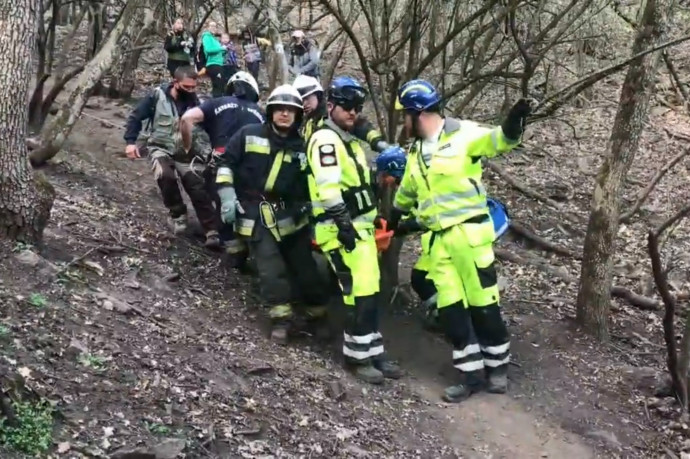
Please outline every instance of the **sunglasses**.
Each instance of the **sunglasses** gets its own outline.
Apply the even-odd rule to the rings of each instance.
[[[349,112],[350,111],[355,110],[356,113],[361,113],[363,109],[363,104],[361,101],[357,100],[347,100],[349,101],[344,101],[338,104],[342,109]]]

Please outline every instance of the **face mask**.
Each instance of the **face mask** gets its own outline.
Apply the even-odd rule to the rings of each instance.
[[[179,100],[186,101],[190,101],[194,99],[194,97],[195,93],[182,89],[182,87],[178,85],[176,88],[177,90]]]

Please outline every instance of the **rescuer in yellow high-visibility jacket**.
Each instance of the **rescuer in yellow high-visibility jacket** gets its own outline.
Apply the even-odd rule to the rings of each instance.
[[[453,364],[465,377],[465,382],[445,389],[444,399],[453,403],[463,400],[484,386],[484,369],[488,378],[488,392],[503,393],[507,390],[507,372],[510,351],[509,335],[501,316],[493,244],[496,235],[487,204],[486,192],[481,181],[481,157],[491,157],[510,150],[519,144],[525,119],[531,113],[531,103],[523,98],[512,107],[501,127],[487,129],[473,122],[442,117],[441,97],[431,84],[423,80],[413,80],[400,87],[397,103],[398,109],[404,109],[406,125],[414,132],[415,140],[411,146],[404,175],[395,197],[391,226],[399,232],[401,227],[408,232],[413,225],[430,230],[430,273],[438,292],[437,303],[440,322],[453,345]],[[416,220],[400,222],[401,216],[410,212],[416,206]]]
[[[329,116],[308,140],[307,155],[311,175],[309,183],[316,242],[327,257],[338,278],[348,312],[345,325],[343,351],[346,363],[354,369],[356,376],[369,383],[380,384],[384,378],[398,378],[402,375],[399,367],[385,357],[383,342],[378,323],[377,298],[380,277],[375,237],[376,201],[372,188],[370,169],[364,151],[352,131],[366,97],[365,89],[351,77],[339,77],[334,79],[328,91],[327,108]],[[404,160],[404,151],[398,146],[390,147]]]

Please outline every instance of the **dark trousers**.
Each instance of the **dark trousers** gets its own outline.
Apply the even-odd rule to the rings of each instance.
[[[237,66],[229,65],[225,64],[227,65],[223,65],[222,70],[222,78],[226,85],[228,81],[233,75],[239,71],[239,69]]]
[[[261,63],[260,61],[255,61],[257,62],[250,62],[246,63],[247,71],[256,79],[258,84],[260,67]]]
[[[509,354],[509,333],[502,318],[499,305],[494,305],[479,307],[466,307],[462,302],[445,307],[439,308],[439,320],[453,346],[453,366],[464,373],[473,374],[485,369],[487,373],[507,371]]]
[[[168,155],[154,155],[152,159],[152,167],[156,181],[161,191],[164,204],[169,211],[171,218],[177,218],[187,214],[187,209],[182,197],[177,180],[178,176],[186,193],[188,194],[198,218],[205,232],[218,229],[215,210],[213,206],[211,197],[207,192],[204,179],[194,173],[187,164],[176,162]]]
[[[211,65],[206,67],[206,72],[211,81],[212,87],[212,97],[222,97],[225,92],[225,88],[227,81],[223,79],[223,66],[219,65]]]
[[[170,58],[167,62],[167,67],[170,73],[171,77],[174,77],[174,74],[177,68],[184,66],[189,66],[190,64],[191,63],[187,60],[188,61],[170,60]]]
[[[248,256],[246,245],[242,239],[238,237],[234,230],[233,225],[222,222],[220,210],[221,204],[220,198],[218,194],[218,188],[215,182],[217,169],[211,166],[207,166],[204,171],[203,176],[207,193],[211,198],[214,205],[214,209],[216,224],[219,231],[219,237],[225,248],[226,255],[228,256],[227,261],[231,268],[240,268],[244,266]]]
[[[327,286],[323,283],[318,271],[316,263],[312,255],[310,228],[306,227],[280,241],[276,240],[269,230],[258,222],[256,232],[249,243],[250,252],[256,263],[261,297],[266,304],[273,307],[287,305],[297,299],[302,299],[306,306],[324,306],[328,300]]]

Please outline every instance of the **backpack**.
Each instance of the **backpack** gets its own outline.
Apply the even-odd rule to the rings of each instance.
[[[200,44],[197,52],[194,59],[195,65],[197,71],[200,71],[201,69],[206,67],[206,57],[203,45],[203,40]]]

